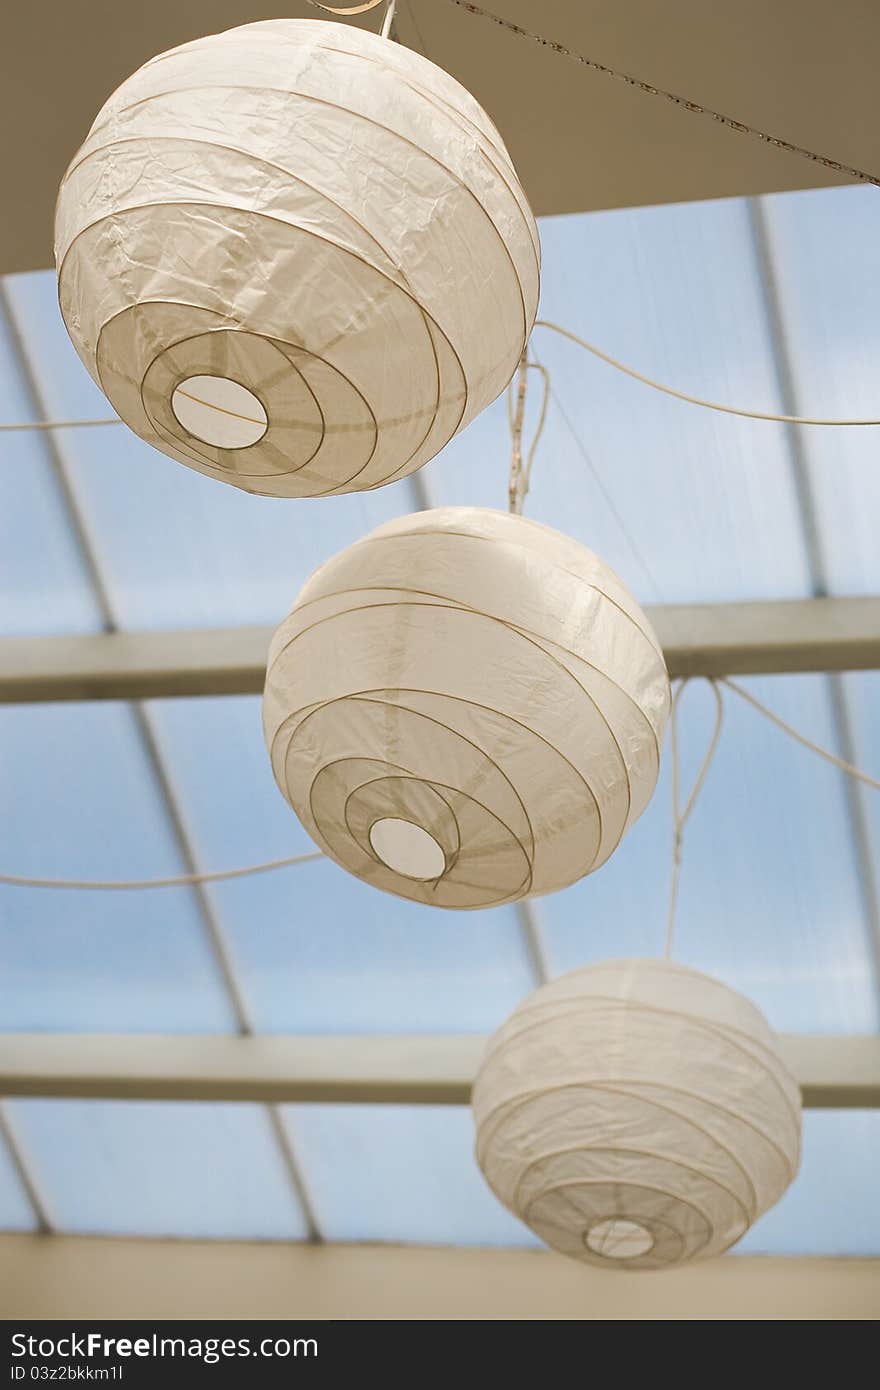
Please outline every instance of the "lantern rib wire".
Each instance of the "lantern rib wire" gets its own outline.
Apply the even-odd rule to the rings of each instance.
[[[165,812],[170,832],[189,871],[188,875],[205,936],[241,1037],[254,1033],[250,1012],[225,934],[198,873],[196,854],[146,705],[142,702],[130,702],[136,733],[154,777],[157,794]],[[87,521],[75,492],[64,456],[55,434],[48,433],[46,440],[51,471],[69,526],[72,539],[80,553],[106,632],[118,631],[119,624],[111,594],[90,536]],[[304,1219],[309,1240],[317,1242],[322,1239],[312,1201],[293,1147],[293,1141],[284,1124],[277,1106],[267,1106],[267,1113],[285,1172]],[[44,393],[6,287],[0,277],[0,312],[7,323],[14,354],[35,413],[46,416]]]

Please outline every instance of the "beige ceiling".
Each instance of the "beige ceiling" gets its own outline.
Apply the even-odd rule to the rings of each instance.
[[[843,181],[820,168],[604,77],[440,0],[399,0],[399,40],[424,52],[469,87],[489,111],[504,135],[536,212],[542,214],[817,186]],[[880,4],[869,0],[670,0],[485,0],[485,7],[584,53],[761,128],[869,171],[880,170],[880,122],[877,118],[876,54],[880,51]],[[35,0],[8,8],[2,21],[4,70],[0,91],[4,194],[0,223],[0,272],[50,266],[52,212],[59,177],[103,101],[124,78],[150,56],[199,35],[257,19],[282,16],[322,17],[303,0],[276,5],[259,0]],[[354,21],[377,29],[381,10]]]

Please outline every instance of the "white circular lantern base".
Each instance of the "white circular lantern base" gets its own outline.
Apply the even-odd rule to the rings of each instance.
[[[776,1040],[762,1015],[746,998],[706,975],[660,958],[600,962],[561,976],[526,997],[491,1039],[472,1092],[478,1164],[497,1198],[545,1241],[564,1254],[609,1269],[658,1269],[719,1254],[740,1239],[756,1219],[780,1198],[796,1174],[800,1157],[801,1101],[799,1088],[780,1057]]]
[[[590,1227],[585,1236],[586,1243],[590,1251],[606,1259],[630,1259],[647,1254],[654,1245],[654,1237],[646,1228],[637,1222],[616,1217],[611,1217],[601,1220]]]
[[[172,410],[179,423],[192,435],[203,442],[225,449],[240,449],[250,447],[263,437],[268,427],[268,418],[261,402],[255,394],[234,380],[223,377],[201,375],[187,378],[174,389],[171,400]]]
[[[417,880],[435,880],[441,876],[446,867],[446,858],[442,847],[430,834],[415,823],[396,817],[389,817],[375,821],[370,830],[370,843],[381,861],[393,871]]]

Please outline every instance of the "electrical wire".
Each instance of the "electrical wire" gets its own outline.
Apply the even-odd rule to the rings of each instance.
[[[0,884],[21,887],[75,890],[97,890],[120,891],[186,886],[237,879],[318,860],[325,857],[319,850],[304,854],[230,869],[194,873],[176,876],[135,880],[106,880],[47,878],[8,874],[0,874]]]
[[[627,365],[572,331],[552,321],[539,319],[534,326],[549,329],[570,340],[610,366],[645,385],[681,401],[727,414],[750,419],[793,424],[831,427],[880,426],[880,419],[830,418],[815,418],[758,411],[732,406],[695,396],[659,382]]]
[[[880,779],[875,778],[857,767],[820,746],[791,726],[771,709],[742,687],[727,677],[719,677],[720,682],[759,712],[783,732],[807,749],[856,780],[875,789],[880,791]]]
[[[709,680],[716,706],[714,727],[708,747],[687,802],[682,810],[680,802],[680,784],[681,774],[677,723],[679,703],[684,690],[691,678],[685,678],[679,684],[672,699],[669,722],[671,771],[673,833],[672,864],[664,955],[667,960],[671,958],[675,930],[682,856],[683,833],[703,787],[719,743],[723,724],[723,698],[715,680]]]

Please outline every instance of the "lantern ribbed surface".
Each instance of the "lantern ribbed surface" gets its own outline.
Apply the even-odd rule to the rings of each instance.
[[[316,496],[378,487],[417,469],[499,394],[513,374],[535,319],[540,279],[537,228],[499,133],[475,100],[450,75],[411,50],[356,28],[319,20],[277,20],[251,24],[183,45],[151,60],[110,96],[63,179],[56,210],[56,258],[62,316],[81,359],[125,422],[141,437],[180,462],[251,492],[281,496]]]
[[[607,1268],[656,1269],[725,1251],[782,1195],[797,1171],[800,1153],[801,1107],[799,1088],[780,1058],[777,1042],[764,1017],[746,998],[714,979],[666,960],[632,959],[586,966],[550,982],[523,1001],[491,1040],[473,1089],[477,1161],[496,1196],[547,1243],[567,1255]]]
[[[264,730],[278,786],[318,845],[338,863],[362,879],[407,898],[445,908],[480,908],[564,887],[604,863],[650,798],[657,779],[660,743],[669,707],[669,684],[661,652],[643,612],[604,563],[572,539],[520,516],[479,508],[443,508],[394,519],[322,566],[309,580],[271,643],[264,700]]]

